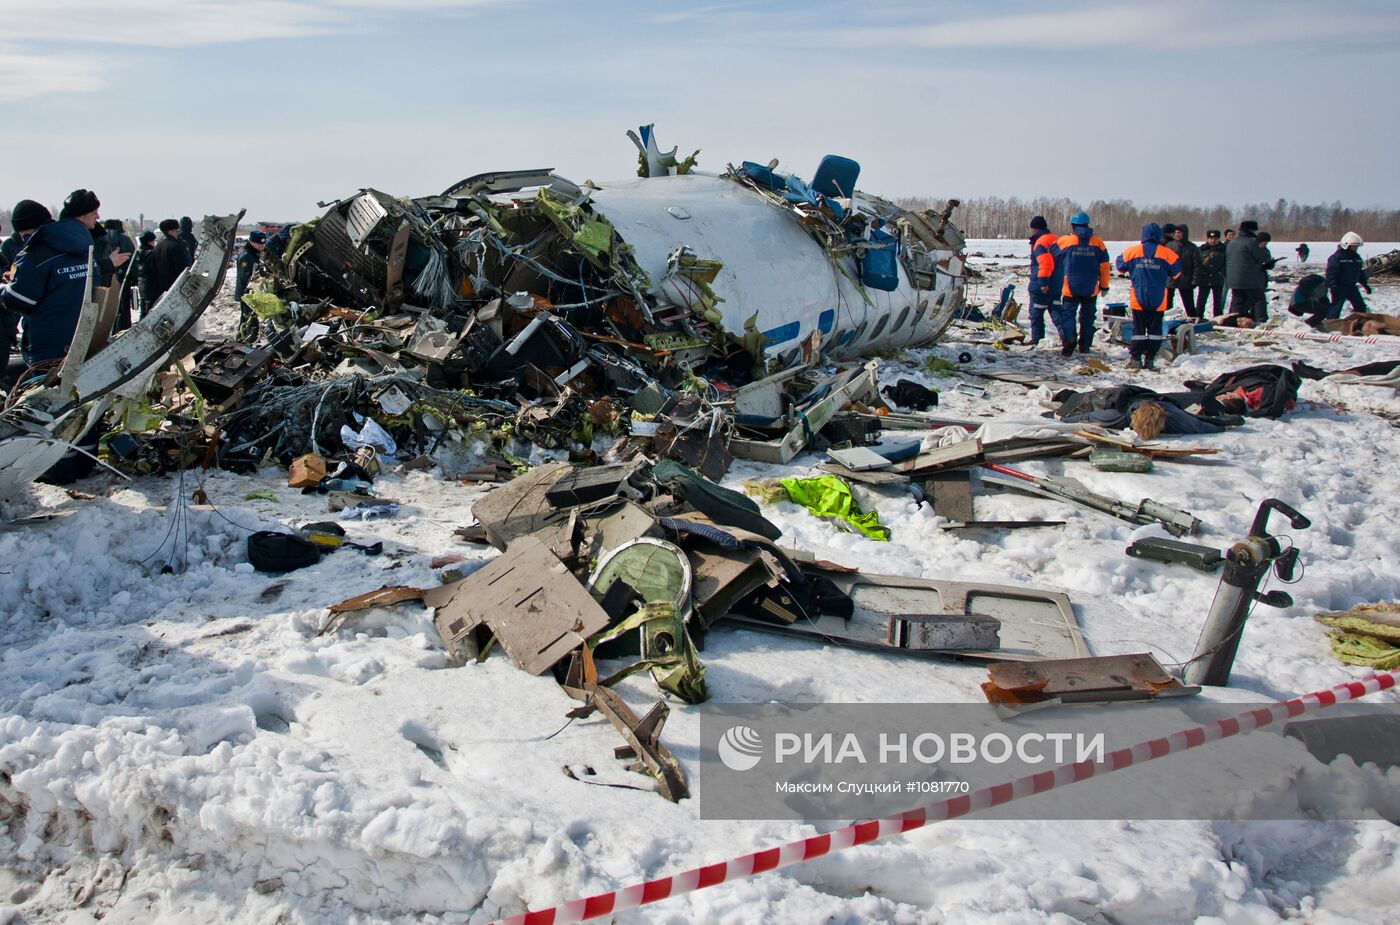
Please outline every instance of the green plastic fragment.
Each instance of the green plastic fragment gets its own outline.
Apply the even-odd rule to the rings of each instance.
[[[865,536],[878,541],[887,541],[890,537],[890,530],[880,524],[877,512],[861,512],[848,484],[832,474],[813,478],[786,478],[779,480],[790,500],[804,507],[818,517],[841,520]]]
[[[265,320],[278,317],[286,313],[286,306],[282,299],[270,292],[260,291],[251,291],[244,294],[242,298],[243,303],[258,317]]]

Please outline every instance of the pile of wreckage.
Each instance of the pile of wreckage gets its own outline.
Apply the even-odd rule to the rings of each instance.
[[[57,399],[38,396],[52,381],[24,384],[8,400],[15,417],[38,410],[30,425],[45,425],[85,404],[88,413],[63,433],[29,434],[69,444],[110,409],[115,423],[103,447],[106,463],[128,474],[162,473],[198,463],[239,470],[361,448],[357,436],[371,420],[380,447],[433,458],[450,478],[514,468],[532,447],[569,450],[576,461],[593,462],[595,437],[634,438],[717,479],[735,456],[785,462],[811,441],[872,377],[827,365],[835,360],[937,338],[962,300],[962,239],[945,212],[917,214],[854,190],[859,165],[843,157],[824,158],[811,184],[750,161],[716,176],[694,173],[694,161],[659,152],[649,125],[638,138],[642,179],[581,187],[545,169],[470,177],[437,196],[402,200],[371,189],[330,205],[320,219],[286,228],[244,300],[240,340],[206,344],[181,338],[221,286],[236,217],[205,222],[198,263],[172,290],[182,323],[168,324],[163,306],[113,345],[128,367],[123,390],[74,389],[69,369]]]
[[[992,662],[986,696],[1001,705],[1191,693],[1148,654],[1091,658],[1066,595],[1031,588],[865,574],[776,543],[781,534],[750,496],[718,485],[735,458],[782,465],[804,451],[828,453],[818,475],[747,484],[749,494],[792,501],[878,541],[890,535],[850,488],[912,492],[933,505],[948,529],[1048,527],[1059,521],[978,521],[972,488],[1027,491],[1137,524],[1159,524],[1178,540],[1139,540],[1128,554],[1232,575],[1230,589],[1251,589],[1285,555],[1264,527],[1228,552],[1180,541],[1200,527],[1195,516],[1150,498],[1132,502],[1094,492],[1070,477],[1035,477],[1013,467],[1029,458],[1082,458],[1102,470],[1145,471],[1156,460],[1214,452],[1124,439],[1108,432],[1153,406],[1165,434],[1229,426],[1211,400],[1242,414],[1281,414],[1297,394],[1298,375],[1275,366],[1201,386],[1200,398],[1127,391],[1059,397],[1058,420],[992,426],[897,409],[936,406],[937,394],[907,379],[878,392],[876,352],[936,340],[963,303],[963,242],[950,213],[913,213],[854,190],[859,167],[847,158],[825,157],[810,184],[752,161],[710,177],[657,148],[649,125],[637,137],[640,180],[578,186],[546,170],[474,176],[433,197],[401,200],[370,189],[330,205],[319,220],[288,228],[244,302],[243,340],[203,344],[190,334],[223,285],[241,213],[203,221],[194,264],[135,326],[108,342],[114,299],[87,304],[63,367],[15,388],[0,412],[0,499],[41,475],[91,434],[102,432],[102,462],[132,476],[214,466],[243,471],[283,464],[292,486],[324,494],[339,519],[393,515],[397,502],[375,494],[375,479],[390,458],[411,469],[437,467],[446,480],[499,483],[473,507],[478,524],[458,530],[463,540],[494,545],[503,554],[434,588],[389,587],[334,605],[325,632],[364,608],[419,601],[433,608],[445,646],[459,660],[483,658],[498,645],[525,672],[554,674],[585,712],[602,711],[626,739],[625,754],[673,800],[687,794],[684,773],[659,740],[666,703],[638,718],[609,685],[644,671],[667,693],[691,704],[708,698],[701,654],[709,630],[740,626],[917,656],[951,656]],[[332,521],[248,538],[249,560],[262,571],[289,572],[344,544],[344,529]],[[1217,637],[1202,642],[1203,683],[1224,683],[1249,595],[1217,599]],[[985,369],[976,374],[1039,386],[1036,379]],[[922,440],[885,439],[899,430],[934,431]],[[598,661],[622,664],[601,678]]]

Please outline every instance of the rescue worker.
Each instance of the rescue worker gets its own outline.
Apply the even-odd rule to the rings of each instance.
[[[1031,323],[1031,346],[1036,346],[1045,335],[1045,315],[1048,310],[1053,320],[1061,304],[1061,294],[1063,283],[1063,266],[1060,256],[1056,236],[1050,233],[1046,219],[1038,215],[1031,219],[1029,225],[1030,259],[1029,300]]]
[[[1195,298],[1199,318],[1204,316],[1207,293],[1213,301],[1212,315],[1217,318],[1223,314],[1223,293],[1225,273],[1226,245],[1222,242],[1220,230],[1209,230],[1205,242],[1199,249],[1198,255],[1199,260],[1194,281],[1197,290]]]
[[[1070,218],[1072,233],[1059,238],[1057,244],[1062,256],[1063,272],[1062,306],[1058,317],[1051,315],[1062,336],[1061,355],[1068,357],[1077,349],[1079,353],[1086,354],[1090,351],[1097,317],[1097,299],[1100,294],[1106,295],[1111,279],[1109,253],[1103,241],[1093,233],[1089,214],[1080,210]]]
[[[1129,369],[1155,370],[1155,358],[1163,338],[1163,317],[1169,283],[1181,275],[1179,256],[1162,244],[1162,230],[1155,222],[1143,226],[1140,244],[1129,246],[1117,259],[1117,269],[1131,279],[1130,304],[1132,311],[1133,336],[1130,346]]]
[[[1360,293],[1360,288],[1364,288],[1368,295],[1372,294],[1365,262],[1359,254],[1359,248],[1364,242],[1356,232],[1347,232],[1340,240],[1338,248],[1327,260],[1325,278],[1330,299],[1330,308],[1327,315],[1329,319],[1340,319],[1343,305],[1349,302],[1354,312],[1367,312],[1368,308]]]
[[[1189,318],[1200,318],[1204,312],[1204,305],[1196,306],[1194,298],[1195,288],[1195,278],[1200,262],[1199,247],[1189,239],[1189,229],[1187,225],[1178,224],[1174,228],[1173,237],[1166,242],[1166,246],[1178,255],[1181,272],[1168,290],[1166,308],[1172,310],[1174,297],[1179,292],[1183,308]]]
[[[27,365],[64,358],[72,341],[87,293],[89,249],[93,247],[92,229],[98,224],[100,201],[90,190],[78,189],[69,195],[60,213],[59,221],[45,224],[35,231],[16,262],[12,282],[0,289],[0,304],[24,317],[22,352]],[[129,255],[115,254],[110,258],[114,266],[124,265]]]
[[[1266,322],[1268,318],[1266,295],[1268,280],[1267,271],[1273,268],[1275,262],[1268,250],[1257,238],[1258,222],[1251,220],[1241,221],[1238,235],[1226,245],[1225,287],[1231,291],[1230,312],[1249,315],[1258,323]]]
[[[251,310],[242,301],[254,273],[259,266],[262,253],[266,246],[266,234],[258,229],[250,233],[237,262],[234,292],[234,298],[240,310],[239,336],[246,338],[256,333],[256,319]]]
[[[179,238],[180,223],[173,219],[165,219],[160,222],[159,227],[162,236],[156,245],[152,258],[155,270],[152,293],[157,300],[168,290],[183,270],[192,265],[192,252]]]

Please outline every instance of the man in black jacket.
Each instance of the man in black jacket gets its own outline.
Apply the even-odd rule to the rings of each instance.
[[[132,312],[133,286],[127,283],[128,274],[134,272],[134,259],[136,248],[135,243],[125,232],[123,224],[119,219],[108,219],[102,224],[106,231],[107,243],[112,253],[123,253],[128,255],[128,261],[115,269],[108,284],[121,287],[119,307],[114,331],[123,331],[130,327],[132,322]],[[133,284],[136,277],[132,277]]]
[[[192,259],[197,245],[197,241],[193,232],[193,224],[192,220],[188,215],[179,219],[179,230],[178,239],[185,245]]]
[[[17,203],[11,213],[11,223],[15,232],[0,244],[0,281],[9,282],[12,275],[12,268],[30,238],[36,230],[52,221],[52,216],[48,209],[36,201],[26,199]],[[18,345],[19,322],[21,315],[0,305],[0,378],[5,375],[14,347]]]
[[[180,223],[173,219],[164,219],[159,226],[162,236],[154,250],[152,261],[155,269],[152,294],[158,300],[170,287],[183,271],[193,264],[192,251],[179,238]]]
[[[256,334],[256,316],[242,301],[255,272],[260,265],[262,253],[266,246],[267,235],[259,229],[251,232],[237,261],[234,292],[234,299],[240,310],[239,337],[250,338]]]
[[[1219,318],[1223,311],[1223,292],[1225,271],[1226,246],[1221,240],[1221,233],[1217,230],[1209,230],[1205,242],[1199,249],[1198,256],[1199,260],[1194,281],[1196,288],[1196,304],[1199,317],[1204,315],[1207,293],[1211,296],[1213,303],[1212,315]]]
[[[1260,324],[1268,320],[1266,293],[1268,282],[1268,271],[1277,263],[1268,250],[1257,238],[1258,222],[1246,220],[1240,223],[1239,233],[1226,247],[1225,285],[1231,292],[1230,312],[1248,315]]]
[[[1349,302],[1354,312],[1367,312],[1368,308],[1360,293],[1360,288],[1364,288],[1369,296],[1372,292],[1364,261],[1359,254],[1359,248],[1364,242],[1356,232],[1348,232],[1342,238],[1336,251],[1328,258],[1325,278],[1330,298],[1330,306],[1327,316],[1330,320],[1340,318],[1343,305]]]
[[[159,297],[156,287],[156,269],[154,259],[156,236],[153,231],[144,231],[139,238],[139,250],[136,258],[137,286],[140,299],[142,317],[148,312]]]
[[[1173,238],[1165,243],[1167,247],[1178,255],[1181,274],[1169,283],[1166,305],[1167,310],[1173,308],[1173,295],[1179,292],[1185,312],[1189,317],[1198,318],[1203,314],[1204,305],[1196,306],[1194,298],[1195,278],[1200,264],[1199,247],[1189,240],[1189,226],[1179,224],[1175,226]]]

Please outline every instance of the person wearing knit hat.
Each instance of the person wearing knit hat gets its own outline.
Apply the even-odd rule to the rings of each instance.
[[[141,314],[144,315],[154,304],[159,295],[156,291],[156,270],[154,259],[157,236],[154,231],[143,231],[139,238],[139,247],[134,262],[136,266],[138,295],[140,296]]]
[[[152,256],[154,271],[153,292],[156,299],[165,293],[184,270],[193,264],[192,253],[180,239],[181,223],[174,219],[164,219],[159,223],[160,235]]]
[[[1240,222],[1238,235],[1226,245],[1225,286],[1231,293],[1229,313],[1246,315],[1261,324],[1268,320],[1267,297],[1268,271],[1273,268],[1275,261],[1268,249],[1258,238],[1258,223],[1252,219]]]
[[[1028,288],[1031,325],[1031,346],[1036,346],[1045,335],[1045,315],[1048,310],[1054,320],[1061,305],[1061,291],[1063,284],[1063,265],[1058,245],[1058,238],[1049,231],[1048,224],[1044,216],[1036,215],[1029,222],[1030,263]]]
[[[74,219],[80,221],[90,230],[95,226],[99,218],[100,202],[96,194],[86,189],[78,189],[71,192],[65,201],[60,213],[59,220]]]
[[[11,268],[25,247],[28,240],[37,229],[52,221],[52,215],[46,207],[34,200],[24,199],[15,204],[10,219],[14,233],[0,243],[0,281],[9,281]],[[0,375],[4,374],[15,346],[18,342],[20,316],[0,306]]]
[[[11,212],[10,220],[14,231],[20,233],[31,232],[53,220],[52,216],[48,208],[35,200],[25,199],[15,204]]]
[[[31,233],[11,271],[11,283],[0,288],[0,305],[23,318],[22,352],[27,365],[63,358],[67,352],[87,295],[89,256],[94,247],[92,231],[97,222],[98,198],[87,190],[77,190],[66,199],[58,221],[43,223]],[[30,207],[26,207],[26,224],[42,215]]]

